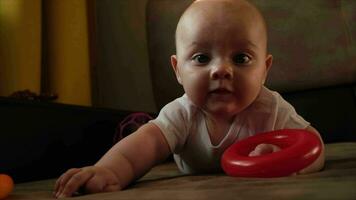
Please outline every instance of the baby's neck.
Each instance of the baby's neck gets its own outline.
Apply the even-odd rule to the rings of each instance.
[[[207,114],[204,114],[206,123],[210,138],[212,144],[214,145],[218,145],[226,135],[228,132],[235,117],[228,118],[224,118],[220,116],[216,116]]]

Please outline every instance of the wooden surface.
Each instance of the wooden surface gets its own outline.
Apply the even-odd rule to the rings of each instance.
[[[311,174],[269,179],[253,178],[239,178],[229,177],[223,174],[190,176],[184,176],[179,173],[174,163],[169,163],[157,166],[150,171],[147,175],[127,189],[123,191],[86,195],[76,197],[75,200],[87,200],[142,199],[192,199],[196,200],[201,199],[264,199],[314,199],[356,199],[356,143],[336,143],[326,145],[326,165],[323,171]],[[54,180],[46,180],[42,181],[26,183],[16,185],[15,190],[8,199],[11,200],[30,200],[53,199],[52,195]]]

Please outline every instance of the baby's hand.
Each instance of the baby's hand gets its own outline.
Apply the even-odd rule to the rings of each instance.
[[[267,154],[279,151],[280,149],[281,148],[277,146],[272,144],[266,144],[262,143],[262,144],[257,145],[254,150],[249,153],[249,156],[258,156]]]
[[[79,188],[83,187],[84,191],[90,193],[106,192],[117,191],[121,189],[119,181],[114,173],[108,169],[102,167],[94,166],[90,166],[88,167],[80,168],[76,168],[70,169],[66,172],[56,181],[54,191],[54,195],[56,198],[69,197],[79,190]]]

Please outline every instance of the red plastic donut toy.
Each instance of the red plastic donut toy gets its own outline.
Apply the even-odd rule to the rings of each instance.
[[[222,168],[227,175],[238,177],[275,177],[288,176],[310,165],[321,154],[322,145],[317,135],[308,131],[300,129],[285,129],[262,133],[247,138],[237,142],[230,146],[223,154],[221,160],[221,164]],[[254,150],[257,145],[262,143],[271,144],[281,147],[280,151],[264,155],[251,157],[247,155]]]

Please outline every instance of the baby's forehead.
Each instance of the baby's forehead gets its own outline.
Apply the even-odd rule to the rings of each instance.
[[[180,24],[205,21],[217,21],[220,23],[226,23],[227,25],[227,20],[244,20],[248,22],[252,22],[257,25],[260,21],[264,26],[264,20],[260,12],[255,6],[248,2],[244,0],[197,0],[190,5],[183,14],[180,19],[177,28],[178,29]]]
[[[250,14],[260,14],[258,10],[254,5],[249,2],[245,0],[196,0],[187,8],[185,13],[183,14],[188,14],[192,12],[216,12],[221,11],[233,13],[237,15],[241,15],[249,13]]]
[[[190,5],[183,14],[180,19],[177,26],[176,38],[180,33],[184,34],[186,28],[191,29],[192,26],[196,26],[202,23],[211,23],[209,24],[218,23],[223,23],[227,26],[232,26],[235,24],[253,26],[260,29],[261,32],[266,33],[266,25],[262,15],[258,9],[252,4],[244,0],[197,0]]]

